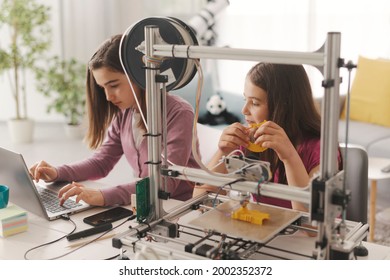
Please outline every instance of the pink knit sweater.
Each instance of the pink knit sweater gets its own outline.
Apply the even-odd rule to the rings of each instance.
[[[102,146],[97,149],[91,157],[76,163],[61,166],[57,167],[58,175],[57,181],[72,181],[95,180],[105,177],[114,167],[123,154],[125,156],[136,177],[141,178],[148,176],[148,165],[144,163],[148,161],[147,140],[145,136],[137,149],[134,141],[132,125],[133,110],[127,109],[118,114],[114,119],[108,130],[107,136]],[[192,106],[181,98],[177,96],[168,94],[167,99],[167,148],[168,160],[177,165],[199,168],[191,152],[192,132],[192,127],[194,115]],[[125,205],[130,203],[131,194],[135,193],[135,181],[130,183],[116,186],[101,190],[105,201],[105,205]],[[193,189],[189,182],[169,178],[167,185],[172,198],[180,200],[186,200],[191,198]],[[197,148],[199,152],[199,144],[197,140]]]

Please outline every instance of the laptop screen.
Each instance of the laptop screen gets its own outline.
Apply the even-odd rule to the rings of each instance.
[[[46,219],[51,220],[56,219],[65,214],[70,214],[91,208],[91,206],[82,201],[70,209],[63,207],[58,212],[58,208],[54,213],[48,212],[44,206],[42,199],[30,175],[27,167],[22,155],[0,147],[0,184],[6,184],[10,189],[10,201],[28,211]],[[55,192],[66,183],[64,182],[61,184],[55,184],[47,186],[47,189],[50,189]],[[73,201],[73,198],[68,199]]]
[[[20,154],[10,151],[0,147],[0,183],[7,185],[10,189],[10,201],[30,212],[42,217],[48,218],[46,211],[41,203],[39,199],[39,195],[29,175],[25,162]]]

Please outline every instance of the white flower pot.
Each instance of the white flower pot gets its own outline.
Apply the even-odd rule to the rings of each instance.
[[[65,130],[66,136],[70,139],[81,139],[84,137],[85,133],[85,126],[83,125],[72,125],[66,124],[65,126]]]
[[[8,120],[8,127],[10,135],[11,141],[16,144],[30,143],[33,141],[34,125],[34,121],[30,119],[10,119],[12,120]]]

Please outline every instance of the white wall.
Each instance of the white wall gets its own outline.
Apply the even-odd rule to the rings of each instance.
[[[230,0],[230,5],[226,10],[222,20],[218,21],[219,46],[228,45],[232,47],[268,50],[302,51],[306,52],[318,50],[325,41],[327,32],[341,32],[341,55],[346,61],[351,60],[356,63],[359,55],[375,58],[379,57],[390,58],[390,1],[384,0],[285,0]],[[232,91],[241,94],[243,90],[243,83],[246,73],[255,62],[218,61],[219,84],[222,89]],[[322,75],[318,70],[312,67],[306,67],[312,83],[314,94],[319,97],[323,91],[321,87]],[[344,81],[340,88],[340,93],[347,93],[347,72],[344,68],[340,71]]]
[[[327,31],[341,31],[341,53],[343,58],[357,62],[357,55],[390,58],[390,1],[385,0],[258,0],[230,0],[230,6],[217,16],[218,46],[229,46],[237,48],[245,48],[269,50],[314,51],[321,47],[325,40]],[[176,16],[184,20],[189,19],[201,9],[206,0],[156,0],[40,0],[53,8],[52,24],[53,28],[53,46],[49,53],[62,55],[68,58],[73,56],[86,63],[99,44],[106,38],[114,34],[123,32],[136,21],[149,16]],[[242,62],[221,60],[209,65],[219,79],[215,82],[220,88],[242,94],[244,76],[253,62]],[[28,88],[28,108],[29,116],[38,121],[62,121],[64,117],[51,113],[49,116],[46,112],[47,99],[35,91],[34,84],[30,82]],[[14,115],[13,101],[9,92],[8,80],[2,75],[0,79],[0,120],[6,120]],[[322,94],[321,81],[323,76],[315,69],[307,67],[316,96]],[[340,92],[346,92],[346,71],[342,70],[344,81]]]

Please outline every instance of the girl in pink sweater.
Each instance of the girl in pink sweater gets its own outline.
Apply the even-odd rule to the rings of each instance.
[[[88,66],[87,81],[87,101],[89,124],[86,139],[91,149],[96,149],[91,157],[76,163],[54,167],[44,161],[35,164],[29,169],[35,180],[42,179],[47,182],[58,181],[74,181],[61,189],[59,193],[61,203],[72,196],[76,196],[77,201],[83,200],[92,205],[104,206],[117,205],[125,205],[130,203],[131,194],[135,193],[135,182],[101,190],[86,187],[75,181],[93,180],[105,177],[114,167],[123,154],[134,172],[135,177],[142,178],[148,176],[148,167],[146,163],[148,159],[147,138],[142,136],[147,132],[132,91],[132,87],[145,117],[146,115],[145,92],[133,82],[131,87],[120,63],[119,50],[121,35],[117,35],[104,42],[91,59]],[[167,94],[167,153],[169,161],[181,166],[198,167],[191,150],[192,136],[192,126],[194,115],[191,105],[178,96]],[[186,200],[192,196],[193,187],[189,182],[168,178],[167,186],[172,198]]]

